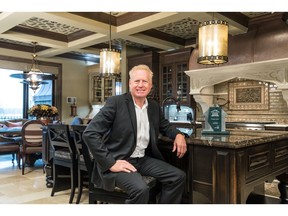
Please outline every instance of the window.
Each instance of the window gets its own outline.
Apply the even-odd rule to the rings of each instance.
[[[29,88],[25,84],[21,83],[21,79],[10,78],[10,74],[17,73],[22,73],[22,71],[18,71],[5,69],[0,69],[0,84],[1,88],[0,93],[0,120],[12,119],[23,118],[32,118],[27,115],[27,110],[31,107],[36,104],[48,104],[52,105],[52,99],[53,81],[49,80],[45,80],[45,83],[40,85],[40,88],[35,92]]]
[[[45,80],[45,84],[41,84],[39,89],[34,93],[34,91],[33,90],[29,88],[29,107],[30,107],[37,104],[47,104],[52,105],[52,81],[50,80]]]
[[[0,69],[0,87],[1,85],[0,92],[0,120],[23,118],[23,85],[20,80],[21,79],[15,79],[10,77],[10,74],[15,73],[21,73],[21,71],[10,70],[6,69]]]

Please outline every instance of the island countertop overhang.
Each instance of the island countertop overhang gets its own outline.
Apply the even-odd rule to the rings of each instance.
[[[279,141],[283,140],[288,139],[288,131],[278,131],[256,130],[248,130],[230,129],[230,135],[201,135],[201,129],[197,129],[196,134],[192,134],[189,138],[185,138],[188,145],[199,145],[211,147],[221,147],[235,149],[248,147],[265,143],[273,142],[279,140]],[[160,141],[165,142],[169,143],[174,141],[169,138],[164,136],[159,136]]]

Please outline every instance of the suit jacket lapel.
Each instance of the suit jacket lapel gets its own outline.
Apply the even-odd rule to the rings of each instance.
[[[153,112],[155,112],[155,110],[153,110],[151,103],[150,104],[148,100],[148,110],[147,110],[149,122],[150,130],[150,139],[153,145],[155,142],[155,135],[156,137],[153,121]]]
[[[137,127],[135,107],[132,97],[130,93],[128,93],[127,96],[126,101],[129,113],[130,118],[134,132],[136,138],[137,136]]]

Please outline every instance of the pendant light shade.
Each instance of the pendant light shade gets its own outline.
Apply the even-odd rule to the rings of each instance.
[[[112,75],[116,75],[120,74],[120,51],[113,49],[101,49],[100,52],[100,73],[102,73],[104,75],[108,75],[108,76]]]
[[[39,68],[38,63],[36,57],[37,57],[35,49],[36,49],[36,42],[32,42],[33,46],[32,63],[30,71],[22,73],[12,74],[11,73],[10,77],[15,78],[23,79],[22,83],[29,85],[30,88],[35,92],[39,88],[41,84],[46,84],[49,83],[42,80],[52,80],[56,79],[56,76],[52,74],[48,73],[43,73]]]
[[[207,21],[199,24],[199,39],[198,37],[199,44],[199,56],[197,62],[200,64],[212,65],[215,64],[220,64],[228,62],[228,22],[219,20],[214,20],[210,21]]]
[[[120,75],[120,51],[115,49],[112,49],[111,46],[112,41],[111,40],[111,13],[110,11],[109,20],[109,48],[105,48],[100,50],[100,70],[99,74],[102,76],[115,76]]]

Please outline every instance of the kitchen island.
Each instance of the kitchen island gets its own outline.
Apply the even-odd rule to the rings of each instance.
[[[159,137],[159,142],[161,150],[166,160],[170,163],[184,170],[187,174],[187,182],[185,192],[183,199],[183,203],[193,203],[193,195],[200,194],[206,198],[211,203],[228,204],[245,203],[250,193],[256,190],[259,192],[261,186],[266,181],[272,181],[276,178],[280,181],[279,188],[281,195],[281,199],[283,203],[288,201],[288,181],[287,177],[288,169],[288,132],[282,131],[248,130],[235,130],[231,129],[229,135],[201,135],[201,129],[197,129],[195,134],[186,139],[188,146],[188,152],[182,159],[178,159],[175,154],[171,152],[173,141],[166,137]]]

